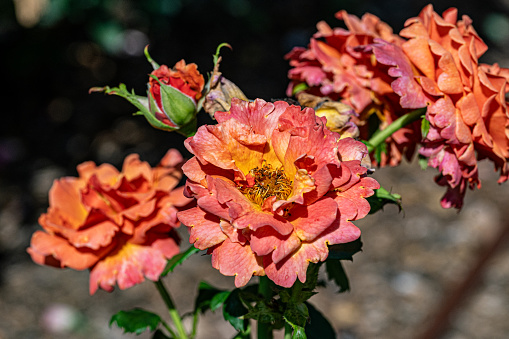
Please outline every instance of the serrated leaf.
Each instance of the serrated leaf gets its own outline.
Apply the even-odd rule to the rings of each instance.
[[[307,307],[303,302],[299,304],[288,304],[286,309],[284,313],[284,319],[293,326],[303,327],[306,325],[309,315]]]
[[[327,259],[334,260],[348,260],[353,261],[353,255],[358,252],[362,250],[362,243],[361,238],[356,240],[348,243],[332,245],[329,246],[329,254]]]
[[[156,330],[156,329],[161,322],[161,318],[157,314],[150,312],[144,310],[140,308],[136,308],[128,311],[120,311],[111,317],[110,326],[114,323],[119,327],[123,329],[125,333],[133,333],[140,334],[148,329],[152,331]]]
[[[271,307],[263,300],[258,302],[255,306],[250,308],[249,312],[243,317],[247,318],[251,318],[261,322],[273,324],[283,322],[283,316],[281,312],[277,309]]]
[[[336,335],[334,330],[332,326],[326,318],[310,303],[305,303],[308,309],[309,315],[309,321],[305,327],[305,332],[308,339],[335,339]]]
[[[178,254],[174,256],[169,260],[168,261],[166,266],[164,270],[161,275],[162,277],[166,276],[169,272],[173,272],[173,271],[177,266],[181,264],[187,259],[194,254],[201,251],[193,246],[190,246],[185,252],[181,253]]]
[[[382,187],[378,189],[374,190],[374,194],[366,199],[369,203],[371,207],[369,214],[372,214],[380,210],[382,210],[385,205],[390,204],[396,204],[401,212],[402,207],[401,204],[401,195],[395,193],[391,193]]]
[[[305,339],[307,338],[304,327],[308,321],[309,315],[308,309],[305,303],[294,305],[288,305],[284,313],[284,318],[287,323],[290,324],[293,330],[292,339]]]
[[[310,261],[306,274],[306,280],[304,284],[303,283],[303,288],[312,291],[315,289],[318,279],[319,270],[322,263],[323,262],[315,263],[311,263]],[[304,301],[303,299],[302,302]]]
[[[247,330],[246,323],[242,317],[248,313],[248,309],[244,305],[240,297],[241,291],[240,289],[234,289],[229,295],[227,299],[224,301],[223,308],[223,313],[224,319],[228,321],[236,330],[240,332],[244,332]]]
[[[349,281],[345,271],[344,270],[340,261],[341,260],[332,260],[328,259],[326,262],[326,270],[328,279],[333,281],[339,288],[338,293],[342,293],[350,290]]]

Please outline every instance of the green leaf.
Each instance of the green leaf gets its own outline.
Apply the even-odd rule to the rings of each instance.
[[[170,337],[165,334],[159,329],[157,329],[154,333],[152,337],[152,339],[172,339],[172,337]]]
[[[305,327],[305,332],[308,339],[335,339],[336,337],[335,331],[327,319],[310,303],[305,303],[308,309],[309,315],[309,321]]]
[[[150,312],[144,310],[140,308],[136,308],[128,311],[121,311],[112,316],[110,323],[110,327],[114,322],[119,327],[123,329],[125,333],[133,333],[140,334],[148,329],[152,331],[156,330],[157,326],[161,323],[161,318],[157,314]]]
[[[428,158],[423,156],[419,154],[418,159],[419,166],[420,166],[422,170],[426,170],[428,166]]]
[[[293,88],[292,95],[296,95],[299,92],[307,90],[309,87],[309,85],[305,83],[299,83]]]
[[[305,339],[307,338],[304,327],[308,320],[309,316],[308,307],[303,303],[298,304],[289,304],[286,309],[284,313],[284,318],[287,323],[290,324],[293,329],[292,339]]]
[[[245,326],[249,324],[244,321],[243,317],[248,313],[248,309],[244,305],[239,295],[243,292],[239,289],[234,289],[230,294],[229,292],[228,298],[224,302],[223,309],[223,313],[224,319],[228,321],[236,330],[240,332],[244,332],[248,329]]]
[[[202,281],[199,285],[199,291],[197,297],[195,301],[195,312],[201,312],[203,313],[208,310],[213,306],[215,307],[214,310],[218,308],[218,302],[222,297],[216,298],[212,306],[212,300],[218,295],[229,291],[219,290],[207,283]]]
[[[173,272],[173,271],[177,266],[181,264],[186,260],[192,255],[200,251],[200,250],[194,247],[194,246],[190,246],[185,252],[181,253],[178,254],[174,256],[169,260],[168,261],[166,266],[164,270],[161,275],[162,277],[166,276],[169,272]]]
[[[421,121],[421,132],[423,140],[425,138],[426,138],[429,132],[430,127],[430,123],[425,117],[425,115],[424,115]]]
[[[224,292],[220,292],[214,295],[210,301],[210,307],[211,311],[214,311],[223,305],[232,292],[229,291],[222,291]]]
[[[248,313],[243,317],[247,318],[251,318],[261,322],[272,324],[280,324],[273,327],[281,326],[283,322],[283,316],[277,305],[273,305],[272,303],[262,300],[258,302],[254,306],[250,308]]]
[[[338,293],[346,292],[350,290],[349,281],[347,276],[340,261],[341,260],[332,260],[328,259],[326,262],[326,270],[328,279],[333,281],[339,288]]]
[[[96,92],[103,92],[109,95],[116,95],[121,97],[127,100],[136,107],[140,111],[135,113],[135,115],[144,115],[147,121],[155,128],[167,131],[175,131],[176,129],[165,124],[155,118],[154,114],[150,112],[149,107],[148,98],[136,95],[133,90],[130,94],[126,87],[122,82],[118,87],[110,88],[109,86],[101,87],[94,87],[89,90],[89,93]]]
[[[382,187],[380,188],[374,191],[374,195],[367,198],[366,199],[369,203],[371,207],[369,214],[372,214],[378,211],[383,209],[386,204],[396,204],[401,212],[402,207],[401,204],[401,195],[395,193],[391,193]]]
[[[293,328],[293,330],[292,339],[307,339],[306,333],[304,328],[296,326],[292,326]]]
[[[375,147],[374,152],[374,156],[377,163],[380,163],[382,158],[382,154],[388,154],[386,141],[382,142],[377,146]]]
[[[310,262],[306,273],[306,281],[303,285],[303,288],[312,291],[315,289],[318,279],[319,270],[322,263],[323,262],[315,263]]]
[[[284,319],[293,326],[303,327],[306,325],[309,315],[307,307],[303,302],[298,304],[288,304],[286,309],[284,313]]]
[[[348,243],[332,245],[329,246],[329,254],[327,259],[346,260],[353,261],[353,255],[358,252],[362,250],[362,242],[360,238],[356,240]]]

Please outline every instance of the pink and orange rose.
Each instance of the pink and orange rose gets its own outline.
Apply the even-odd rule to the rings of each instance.
[[[266,276],[279,285],[290,288],[296,280],[305,281],[307,265],[325,260],[328,255],[328,245],[350,242],[360,237],[360,230],[350,221],[362,218],[371,210],[367,200],[379,186],[375,180],[367,176],[367,169],[360,164],[368,154],[365,145],[350,138],[340,139],[339,135],[325,128],[325,119],[317,117],[312,109],[292,106],[282,101],[271,103],[258,99],[252,103],[233,98],[230,111],[215,113],[217,125],[199,127],[195,136],[187,139],[185,145],[195,156],[182,167],[187,179],[185,195],[196,198],[197,206],[177,214],[180,221],[190,229],[190,243],[212,255],[212,265],[224,275],[235,276],[235,286],[243,286],[255,275]]]
[[[379,45],[374,50],[379,62],[394,66],[392,73],[399,78],[391,84],[395,90],[402,97],[401,104],[405,109],[411,106],[403,98],[419,98],[428,105],[426,117],[430,123],[429,132],[422,142],[421,154],[427,157],[429,166],[439,168],[440,174],[436,180],[441,185],[447,186],[447,191],[442,200],[442,206],[446,208],[452,207],[461,208],[467,187],[473,188],[480,187],[477,161],[484,158],[490,158],[500,172],[499,182],[507,181],[509,173],[509,116],[505,96],[508,91],[509,69],[500,68],[497,64],[491,66],[479,63],[479,58],[486,52],[487,47],[472,26],[472,20],[466,15],[459,20],[456,8],[447,9],[441,16],[434,11],[432,5],[427,5],[417,17],[408,20],[400,34],[409,40],[401,44],[401,50],[391,54],[389,50],[394,52],[400,48],[378,40]],[[413,72],[403,72],[404,69],[413,69]],[[399,57],[403,51],[406,58]]]
[[[288,74],[291,81],[286,94],[291,96],[296,88],[303,83],[308,87],[305,91],[311,94],[337,100],[350,105],[357,114],[352,116],[352,121],[359,126],[361,138],[367,140],[369,136],[368,118],[375,114],[382,130],[399,117],[410,111],[402,108],[399,102],[399,97],[393,90],[390,85],[393,79],[388,73],[389,67],[377,61],[373,54],[372,45],[377,38],[396,45],[402,44],[405,40],[393,33],[392,28],[372,14],[365,14],[361,19],[344,11],[336,13],[337,18],[344,21],[348,29],[338,28],[332,28],[324,22],[317,23],[318,31],[311,40],[308,48],[296,47],[286,56],[292,67]],[[387,152],[382,153],[379,165],[383,166],[388,165],[394,166],[399,164],[403,156],[410,160],[415,151],[416,145],[420,138],[419,124],[413,124],[399,130],[386,140],[387,146]]]
[[[142,282],[145,277],[151,280],[157,280],[165,267],[167,260],[179,252],[179,237],[175,230],[180,224],[176,216],[178,210],[189,204],[191,200],[183,196],[183,187],[175,188],[182,176],[180,165],[184,160],[179,152],[172,149],[165,156],[157,167],[151,168],[148,163],[140,161],[138,155],[132,154],[125,159],[121,173],[109,163],[97,166],[92,162],[86,162],[78,166],[79,177],[65,177],[55,181],[49,193],[50,205],[47,212],[38,219],[44,231],[35,231],[28,251],[34,261],[39,264],[62,268],[67,267],[79,270],[90,269],[90,294],[94,294],[99,287],[111,292],[117,283],[121,290]]]

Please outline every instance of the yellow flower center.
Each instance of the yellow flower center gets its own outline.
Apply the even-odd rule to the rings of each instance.
[[[265,164],[261,167],[252,168],[249,173],[254,179],[254,183],[252,186],[244,185],[239,188],[242,193],[249,199],[260,206],[262,206],[265,200],[270,197],[275,196],[279,200],[284,200],[292,193],[292,181],[287,178],[282,167],[274,170],[270,164]]]

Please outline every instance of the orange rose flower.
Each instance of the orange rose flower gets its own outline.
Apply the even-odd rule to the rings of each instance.
[[[343,138],[325,128],[325,118],[317,118],[313,109],[291,106],[283,101],[268,103],[260,99],[248,103],[234,97],[229,112],[216,112],[217,125],[199,127],[195,136],[187,139],[185,145],[195,156],[182,167],[187,178],[186,194],[197,199],[198,206],[178,213],[179,220],[190,228],[190,241],[195,247],[212,253],[212,265],[224,275],[235,276],[235,286],[246,285],[253,275],[266,276],[280,286],[291,287],[297,278],[304,283],[309,263],[324,261],[328,255],[328,245],[355,241],[360,235],[360,230],[350,221],[364,218],[371,208],[367,200],[380,185],[367,175],[368,170],[360,164],[367,155],[366,145],[351,138]]]
[[[467,16],[463,16],[461,20],[457,20],[457,10],[452,8],[438,15],[430,4],[423,9],[418,17],[407,20],[405,27],[400,34],[410,40],[401,45],[401,49],[413,65],[409,65],[407,59],[400,56],[399,48],[378,40],[379,45],[374,49],[378,62],[393,66],[391,75],[399,77],[391,86],[402,98],[401,103],[404,108],[410,105],[403,98],[420,98],[427,102],[428,108],[426,117],[430,123],[430,130],[423,142],[420,153],[429,158],[428,165],[439,169],[440,173],[436,180],[441,185],[447,186],[448,190],[442,200],[442,207],[447,208],[452,207],[461,208],[467,187],[480,187],[477,160],[489,158],[501,172],[499,183],[507,180],[509,172],[509,115],[506,104],[505,95],[508,91],[509,70],[498,67],[479,64],[478,58],[486,52],[487,48],[472,26],[472,20]],[[415,71],[404,72],[407,68]]]
[[[321,22],[317,25],[318,31],[311,40],[308,49],[299,47],[295,48],[286,56],[292,67],[288,75],[291,81],[286,94],[292,96],[295,87],[302,83],[307,84],[306,92],[319,96],[326,96],[334,100],[339,100],[353,107],[357,115],[353,116],[351,120],[359,126],[361,138],[365,140],[369,139],[368,120],[372,114],[376,114],[379,122],[379,128],[383,129],[399,117],[410,111],[402,108],[399,102],[399,96],[395,93],[389,84],[394,80],[388,73],[389,67],[384,64],[378,63],[373,54],[372,45],[376,38],[397,45],[403,44],[404,40],[393,33],[391,27],[372,14],[366,14],[360,19],[343,11],[336,13],[337,18],[345,22],[347,29],[329,27],[325,22]],[[399,130],[386,140],[387,150],[381,154],[380,166],[390,165],[394,166],[400,163],[403,153],[409,160],[415,152],[416,145],[420,139],[420,127],[418,123],[414,123]]]
[[[182,195],[183,187],[175,189],[182,176],[180,165],[183,159],[179,152],[172,148],[165,156],[157,167],[151,168],[148,163],[140,161],[138,155],[132,154],[125,158],[122,173],[107,163],[97,167],[93,162],[86,162],[78,166],[79,177],[65,177],[55,181],[49,193],[50,205],[47,212],[38,219],[44,231],[36,231],[32,237],[31,245],[28,251],[35,263],[63,268],[68,267],[78,270],[90,269],[90,294],[94,294],[99,287],[107,291],[112,291],[116,283],[122,290],[142,282],[145,277],[151,280],[157,280],[165,267],[167,260],[179,252],[179,236],[174,229],[180,225],[175,215],[179,209],[191,202]]]

